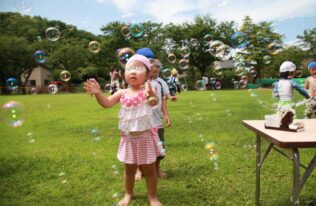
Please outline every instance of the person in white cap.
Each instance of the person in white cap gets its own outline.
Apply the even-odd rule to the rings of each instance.
[[[292,78],[296,69],[296,67],[294,63],[289,61],[286,61],[281,64],[280,69],[280,80],[274,83],[273,96],[279,98],[278,108],[278,112],[282,107],[288,106],[292,107],[293,103],[293,88],[296,90],[307,99],[309,99],[310,98],[308,94],[299,84],[295,82]]]

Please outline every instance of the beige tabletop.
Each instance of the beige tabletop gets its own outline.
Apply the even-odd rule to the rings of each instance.
[[[300,121],[304,122],[305,127],[303,131],[293,132],[277,130],[270,129],[266,129],[264,126],[264,120],[243,120],[242,122],[244,126],[253,131],[262,137],[266,138],[267,139],[274,144],[280,147],[289,148],[309,148],[316,147],[316,119],[300,119],[294,121]]]

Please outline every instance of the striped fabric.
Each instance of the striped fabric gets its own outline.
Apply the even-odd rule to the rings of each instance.
[[[155,162],[158,156],[164,156],[164,151],[160,142],[156,128],[153,128],[142,134],[138,136],[134,136],[122,134],[117,155],[118,159],[122,162],[128,164],[135,164],[140,165],[147,164],[151,164]]]

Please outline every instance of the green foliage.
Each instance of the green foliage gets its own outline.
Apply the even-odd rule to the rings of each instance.
[[[272,22],[263,22],[256,24],[252,22],[251,17],[246,16],[240,30],[234,22],[218,22],[209,15],[197,16],[193,22],[176,25],[172,23],[165,25],[148,21],[142,23],[145,33],[142,37],[124,37],[121,33],[121,29],[125,24],[117,21],[108,23],[101,28],[102,35],[96,36],[86,31],[78,30],[75,26],[66,24],[60,21],[50,20],[37,16],[32,17],[10,12],[6,13],[1,12],[0,17],[0,67],[4,69],[0,70],[0,85],[4,84],[5,79],[12,77],[19,79],[22,73],[30,74],[37,64],[33,59],[32,54],[37,50],[42,50],[48,53],[48,59],[44,66],[54,74],[54,80],[59,80],[58,72],[63,69],[69,70],[74,78],[70,81],[82,82],[92,68],[97,77],[109,78],[108,74],[112,68],[122,68],[116,57],[116,51],[121,48],[129,47],[135,50],[144,47],[150,47],[158,58],[162,61],[164,68],[179,68],[178,63],[170,64],[167,59],[166,41],[174,42],[170,51],[177,55],[177,62],[181,59],[180,49],[186,45],[190,50],[189,62],[190,67],[188,72],[189,76],[187,80],[188,84],[193,86],[202,75],[214,76],[213,62],[217,60],[207,50],[204,39],[205,35],[211,35],[213,40],[219,40],[230,46],[230,35],[239,30],[244,32],[249,36],[250,43],[241,56],[234,59],[243,67],[252,67],[256,69],[259,77],[269,78],[278,76],[278,69],[281,62],[287,60],[293,61],[300,67],[301,61],[306,58],[313,58],[316,52],[315,47],[316,42],[315,33],[315,28],[305,31],[303,36],[298,36],[303,42],[303,47],[295,47],[285,48],[277,55],[272,55],[272,64],[263,64],[263,56],[269,54],[267,48],[269,44],[273,42],[282,43],[283,36],[273,31]],[[56,27],[60,30],[61,36],[59,40],[54,42],[48,40],[45,35],[45,30],[50,27]],[[88,45],[91,40],[99,41],[102,49],[96,54],[89,52]],[[223,81],[228,82],[234,75],[233,70],[226,70]],[[192,38],[197,38],[198,45],[193,46],[189,43]],[[253,60],[256,64],[252,65]]]

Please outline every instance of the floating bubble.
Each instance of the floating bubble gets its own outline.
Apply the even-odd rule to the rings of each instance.
[[[226,115],[230,117],[231,115],[232,117],[232,111],[231,113],[230,109],[226,109],[225,111]]]
[[[242,76],[239,83],[239,87],[242,88],[246,88],[248,83],[248,77],[244,75],[245,76]]]
[[[303,71],[301,70],[296,70],[294,75],[296,78],[300,78],[303,77]]]
[[[212,161],[217,160],[219,155],[218,153],[217,144],[213,142],[210,142],[206,144],[205,147],[205,148],[208,152],[208,159]]]
[[[207,34],[203,37],[204,45],[209,45],[213,40],[213,36],[211,34]]]
[[[125,37],[129,37],[131,33],[130,27],[127,25],[126,25],[122,27],[121,30],[121,34]]]
[[[69,71],[65,70],[61,72],[60,75],[60,79],[63,81],[67,82],[71,79],[71,75]]]
[[[199,90],[204,90],[205,85],[203,80],[198,80],[195,85],[196,85],[196,89]]]
[[[210,79],[210,84],[215,84],[216,82],[216,78],[212,77]]]
[[[57,41],[60,37],[60,32],[58,28],[54,27],[51,27],[47,28],[45,33],[48,40],[53,41]]]
[[[49,84],[48,87],[48,92],[51,94],[56,94],[58,92],[58,88],[56,84]]]
[[[218,75],[222,75],[222,68],[218,67],[215,67],[214,70],[215,70],[215,74]]]
[[[267,55],[263,56],[263,63],[266,64],[270,64],[272,60],[271,56]]]
[[[253,78],[257,76],[257,71],[254,69],[253,68],[250,72],[250,73]]]
[[[165,79],[169,79],[171,76],[171,70],[169,69],[166,69],[162,70],[162,77]]]
[[[16,79],[12,77],[10,78],[8,78],[5,83],[7,91],[8,90],[13,91],[17,89],[18,87],[18,83]]]
[[[104,88],[106,90],[104,91],[110,93],[111,89],[111,84],[109,83],[107,84],[106,84]]]
[[[36,51],[33,55],[34,57],[34,58],[37,63],[42,63],[46,62],[48,57],[47,53],[41,50]]]
[[[99,136],[100,133],[98,129],[97,128],[93,128],[91,131],[91,132],[94,137]]]
[[[88,46],[90,51],[90,52],[94,53],[98,53],[101,49],[101,44],[97,41],[91,41]]]
[[[235,74],[236,76],[240,76],[244,75],[245,71],[244,67],[238,66],[235,70]]]
[[[8,125],[13,127],[15,128],[21,126],[25,121],[25,108],[23,104],[19,102],[15,101],[10,101],[2,105],[0,113],[1,114],[0,117],[1,121]]]
[[[181,84],[182,91],[187,92],[188,90],[188,85],[186,84]]]
[[[133,36],[135,38],[139,38],[139,37],[143,36],[144,32],[144,28],[143,25],[138,23],[139,24],[131,24],[130,26],[130,30],[131,36]]]
[[[171,63],[175,63],[176,62],[176,58],[175,54],[171,53],[169,53],[168,56],[168,61]]]
[[[224,43],[218,40],[214,40],[216,41],[211,41],[209,45],[209,50],[208,48],[209,53],[215,57],[217,53],[217,48],[223,45],[224,45]]]
[[[271,55],[275,55],[279,53],[283,49],[281,44],[277,43],[272,43],[268,45],[268,51]]]
[[[190,54],[190,50],[189,47],[185,46],[183,47],[181,47],[180,50],[181,56],[184,58],[188,58]]]
[[[191,46],[193,47],[197,47],[198,45],[199,44],[197,39],[195,38],[191,38],[190,41]]]
[[[231,43],[234,48],[242,49],[246,48],[249,43],[249,41],[248,37],[245,33],[241,32],[235,32],[231,37]]]
[[[230,59],[231,58],[231,54],[230,47],[226,45],[222,45],[218,47],[217,47],[216,51],[216,55],[215,56],[222,61],[226,61]]]
[[[215,89],[219,90],[220,88],[221,90],[221,82],[219,81],[218,80],[215,84]]]
[[[117,55],[117,57],[121,65],[125,66],[129,58],[131,58],[135,53],[136,52],[132,49],[127,47],[125,48],[120,49]]]
[[[189,68],[189,60],[187,59],[181,59],[179,62],[179,68],[183,70],[185,70]]]
[[[33,87],[32,89],[31,87],[31,94],[33,95],[37,95],[38,93],[38,92],[37,88]]]
[[[14,6],[19,12],[23,13],[27,13],[31,11],[33,6],[30,0],[15,0],[13,4],[14,4]]]

